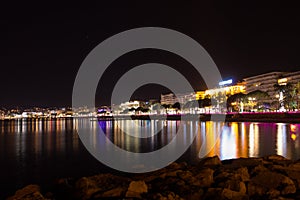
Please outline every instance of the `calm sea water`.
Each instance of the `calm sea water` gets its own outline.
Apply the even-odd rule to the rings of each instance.
[[[168,144],[176,135],[180,123],[182,123],[184,136],[189,137],[191,136],[187,133],[196,132],[196,137],[190,147],[178,160],[187,162],[192,164],[199,160],[199,152],[202,147],[209,152],[208,156],[218,155],[222,160],[231,158],[261,156],[272,154],[279,154],[291,159],[295,160],[300,158],[300,124],[270,123],[253,123],[248,122],[238,123],[234,122],[226,123],[222,122],[174,121],[142,120],[130,121],[126,120],[114,121],[90,121],[90,119],[54,119],[50,120],[42,119],[24,119],[22,120],[10,120],[0,121],[0,198],[10,195],[17,189],[32,183],[40,184],[45,186],[50,185],[58,178],[67,177],[78,177],[91,175],[103,172],[109,172],[116,173],[118,172],[102,164],[93,157],[85,148],[80,140],[76,130],[79,124],[86,123],[95,126],[100,126],[110,140],[120,147],[128,151],[137,152],[148,152],[156,150]],[[145,139],[137,139],[133,136],[136,134],[154,135],[153,137]],[[145,128],[141,129],[132,128],[137,124]],[[126,136],[122,130],[125,130],[131,134]],[[187,142],[190,138],[184,138],[182,142]],[[161,129],[159,133],[155,134],[155,131]]]

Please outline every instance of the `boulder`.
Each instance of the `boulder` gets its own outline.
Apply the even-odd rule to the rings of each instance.
[[[230,190],[231,189],[226,189],[226,188],[222,191],[221,195],[223,199],[239,200],[244,200],[248,199],[248,196],[242,193]]]
[[[172,170],[185,169],[187,168],[187,163],[186,162],[176,163],[178,162],[174,162],[172,163],[166,167],[168,170]]]
[[[159,177],[163,179],[167,177],[174,177],[178,176],[178,172],[179,173],[185,172],[181,170],[171,170],[169,171],[168,171],[159,175]],[[148,180],[151,178],[146,178],[146,180]]]
[[[112,194],[115,196],[121,195],[122,196],[126,191],[128,187],[130,180],[130,179],[123,177],[116,176],[111,174],[99,174],[99,175],[88,177],[84,177],[78,180],[75,185],[75,188],[77,192],[77,197],[81,199],[89,199],[95,196],[100,197],[107,196],[107,194]]]
[[[286,166],[277,165],[273,165],[272,167],[272,171],[280,172],[281,173],[286,175],[291,179],[293,180],[297,189],[300,189],[300,163],[298,162],[294,163],[293,163],[286,167]]]
[[[194,174],[189,171],[186,171],[178,173],[178,177],[182,180],[188,185],[200,186],[201,184],[200,180],[196,177],[195,178]]]
[[[274,198],[275,194],[280,194],[284,195],[288,194],[292,194],[296,192],[296,188],[292,180],[286,176],[283,175],[278,173],[272,172],[268,172],[268,171],[259,174],[251,179],[248,185],[248,192],[249,196],[262,196],[266,194],[272,195]],[[280,191],[280,193],[276,192],[276,190]]]
[[[147,199],[160,200],[185,200],[178,195],[173,192],[169,191],[164,191],[163,193],[159,193],[153,194],[147,196]]]
[[[298,190],[300,190],[300,171],[288,170],[286,170],[286,173],[289,178],[293,180],[295,185]]]
[[[246,187],[245,183],[235,179],[231,179],[227,180],[224,182],[222,182],[218,184],[217,183],[217,187],[229,189],[233,191],[239,192],[243,194],[247,193],[246,192]]]
[[[214,170],[213,170],[209,168],[205,168],[201,170],[200,171],[195,177],[195,178],[197,181],[193,183],[190,184],[195,185],[196,185],[195,183],[199,184],[198,185],[198,186],[203,187],[210,187],[214,181],[213,176]]]
[[[211,199],[221,199],[221,194],[223,190],[222,188],[208,188],[208,189],[204,197],[204,199],[210,200]]]
[[[81,199],[88,199],[95,193],[99,191],[101,191],[101,189],[97,184],[97,182],[86,177],[84,177],[82,178],[76,182],[76,191],[78,195]]]
[[[288,168],[289,170],[298,171],[300,172],[300,162],[295,162],[297,163],[293,163],[288,166]]]
[[[197,200],[201,200],[203,195],[203,190],[197,190],[199,191],[191,192],[188,194],[184,196],[183,195],[183,199],[189,199],[193,200],[193,199]]]
[[[227,179],[231,176],[232,176],[233,173],[229,172],[231,171],[225,170],[217,170],[216,172],[215,170],[215,174],[214,181],[217,182],[221,182]]]
[[[278,160],[276,161],[280,160],[282,161],[283,160],[288,160],[288,159],[280,155],[275,155],[277,154],[273,155],[266,156],[262,159],[272,161]]]
[[[273,200],[295,200],[295,198],[292,198],[282,197],[280,196],[277,198]],[[296,199],[300,199],[298,198],[296,198]]]
[[[249,172],[248,174],[248,169],[244,167],[233,170],[235,171],[226,169],[222,171],[223,170],[219,170],[219,173],[215,176],[214,181],[215,183],[213,184],[219,188],[224,188],[244,194],[246,193],[246,186],[244,182],[245,181],[249,181],[250,179]]]
[[[250,168],[248,167],[252,168],[256,166],[261,165],[263,163],[263,159],[261,158],[240,158],[238,159],[234,159],[231,164],[231,166],[233,169],[236,168],[245,167]]]
[[[165,179],[162,184],[159,185],[159,187],[153,187],[152,189],[159,192],[162,191],[172,191],[181,196],[182,196],[186,195],[192,191],[192,187],[194,186],[188,184],[185,180],[178,177],[170,177],[166,179]]]
[[[215,156],[211,157],[204,158],[200,161],[199,165],[202,166],[210,167],[214,167],[222,165],[222,163],[218,156]]]
[[[271,163],[279,165],[283,166],[286,166],[292,163],[293,161],[290,160],[280,155],[272,155],[264,157],[264,160],[267,162],[273,162]]]
[[[241,181],[249,181],[250,180],[250,176],[248,172],[248,169],[246,167],[242,167],[236,170],[236,174],[240,175],[241,179]]]
[[[126,197],[128,197],[141,198],[141,194],[146,193],[148,192],[148,188],[145,182],[143,181],[131,181],[129,185],[128,190],[126,194]]]
[[[266,195],[270,198],[275,198],[280,196],[280,191],[275,189],[269,189],[271,190],[267,191]]]
[[[213,199],[228,200],[247,200],[250,198],[245,194],[244,194],[234,191],[231,190],[226,188],[225,189],[221,188],[209,188],[204,198],[204,199],[209,200]]]
[[[14,196],[8,198],[7,200],[21,200],[25,199],[39,200],[43,200],[45,199],[41,193],[40,192],[40,187],[37,185],[29,185],[21,189],[17,190]]]
[[[269,171],[270,170],[263,165],[258,165],[254,167],[251,171],[251,176],[254,176],[263,172]]]

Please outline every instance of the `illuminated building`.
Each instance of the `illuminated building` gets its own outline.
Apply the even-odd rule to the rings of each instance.
[[[243,82],[238,83],[235,85],[231,85],[232,83],[232,79],[228,79],[230,80],[222,81],[219,84],[220,87],[218,88],[209,89],[204,91],[197,91],[196,94],[196,100],[203,99],[207,96],[214,97],[220,95],[220,93],[227,96],[236,94],[240,93],[244,93],[246,92],[245,87],[245,83]]]
[[[267,92],[270,97],[270,101],[273,101],[273,98],[276,97],[276,92],[274,86],[278,81],[278,79],[284,75],[286,73],[284,72],[269,72],[271,73],[267,73],[254,76],[242,79],[245,81],[246,91],[246,93],[249,93],[258,90],[265,92]]]
[[[208,95],[212,96],[216,96],[220,94],[221,93],[227,95],[232,95],[240,93],[245,93],[245,86],[242,84],[238,84],[236,85],[230,86],[226,86],[221,88],[209,89],[205,91],[205,95],[204,96]]]
[[[300,95],[299,91],[300,87],[300,71],[296,71],[298,72],[291,72],[285,73],[283,77],[279,79],[278,80],[278,84],[282,86],[285,85],[290,84],[297,90],[293,90],[297,93],[293,94],[296,95],[295,101],[294,101],[297,105],[297,109],[299,109],[300,101]],[[277,96],[280,104],[280,109],[278,110],[285,111],[284,102],[283,104],[284,98],[284,96],[283,91],[280,91],[279,94],[276,94],[276,98]]]
[[[281,85],[286,85],[288,80],[287,78],[280,78],[282,79],[278,79],[278,84]]]
[[[217,104],[213,106],[211,111],[223,112],[226,111],[226,103],[228,96],[229,96],[240,93],[245,93],[245,88],[244,83],[239,83],[235,85],[231,85],[232,83],[232,79],[228,79],[230,80],[222,81],[219,84],[220,87],[219,88],[209,89],[205,91],[205,96],[210,96],[210,98],[214,98],[217,102]]]
[[[176,96],[172,93],[168,93],[170,94],[162,94],[161,97],[161,105],[172,105],[176,103],[177,102],[181,103],[179,104],[184,104],[190,101],[196,100],[197,98],[197,93],[187,93],[177,94],[177,96]]]
[[[142,106],[142,102],[140,101],[134,100],[136,101],[130,101],[122,103],[120,105],[121,110],[129,109],[133,108],[136,109],[141,106]]]
[[[246,89],[246,93],[249,93],[258,90],[265,92],[267,92],[269,96],[269,99],[265,100],[265,102],[272,103],[274,102],[274,99],[279,101],[281,105],[279,110],[284,111],[285,109],[283,103],[282,103],[284,98],[282,92],[277,92],[274,86],[276,84],[282,85],[286,85],[288,83],[295,87],[299,89],[300,87],[300,71],[295,71],[297,72],[272,72],[258,75],[246,78],[244,78]]]
[[[204,99],[206,94],[205,95],[205,91],[197,91],[196,94],[196,100],[203,99]]]
[[[220,94],[225,95],[227,96],[236,94],[241,93],[245,93],[245,87],[244,82],[238,83],[235,85],[231,85],[232,83],[232,79],[224,81],[221,81],[219,84],[220,87],[218,88],[209,89],[207,90],[202,93],[199,92],[199,96],[201,95],[203,98],[208,95],[212,97],[219,96]]]
[[[170,94],[161,94],[161,105],[172,105],[178,101],[176,97],[173,93],[168,93]]]
[[[140,108],[138,107],[143,107],[145,106],[145,102],[141,101],[133,100],[135,101],[130,101],[124,102],[119,105],[112,105],[112,110],[113,114],[117,115],[122,114],[133,114],[135,113],[135,109]]]
[[[196,93],[188,93],[186,94],[179,94],[177,95],[177,99],[180,104],[184,104],[190,101],[196,100]]]
[[[287,82],[291,84],[295,85],[299,84],[300,80],[300,71],[295,71],[297,72],[291,72],[285,73],[282,79],[278,80],[278,82],[282,81],[283,82]]]

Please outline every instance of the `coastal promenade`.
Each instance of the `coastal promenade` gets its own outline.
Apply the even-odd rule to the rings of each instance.
[[[108,116],[102,116],[97,118],[102,120],[107,119],[109,120],[114,118],[115,119],[132,119],[141,120],[158,119],[156,120],[162,119],[173,120],[188,119],[186,120],[193,119],[198,119],[201,121],[210,121],[212,118],[212,114],[216,116],[212,119],[218,119],[219,118],[228,122],[271,122],[294,123],[300,123],[300,112],[274,112],[256,113],[252,112],[254,113],[232,113],[222,114],[218,113],[210,114],[195,114],[197,115],[190,114],[186,114],[183,118],[181,114],[175,115],[134,115],[130,116],[126,115]]]
[[[120,119],[145,120],[193,120],[198,119],[201,121],[217,121],[219,120],[229,122],[267,122],[290,123],[300,123],[300,112],[245,112],[243,113],[228,113],[194,114],[188,114],[156,115],[114,115],[92,116],[75,116],[53,117],[36,117],[28,118],[30,117],[24,118],[0,118],[0,120],[11,120],[30,119],[28,120],[35,119],[43,119],[48,120],[60,118],[89,118],[92,120],[110,120],[117,119],[122,120]]]

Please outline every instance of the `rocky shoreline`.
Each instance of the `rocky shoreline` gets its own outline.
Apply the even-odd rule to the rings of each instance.
[[[296,199],[300,199],[300,160],[296,161],[292,161],[277,155],[272,155],[260,158],[242,158],[222,161],[216,156],[202,159],[197,165],[190,166],[185,163],[172,163],[167,167],[151,173],[133,175],[128,177],[109,174],[100,174],[89,177],[83,177],[77,180],[69,179],[61,179],[56,182],[54,191],[42,191],[39,185],[29,185],[17,191],[14,196],[8,198],[9,200],[16,199],[37,199],[41,200],[46,199],[158,199],[162,200],[183,199],[208,199],[206,200],[216,199],[220,200],[225,199],[241,200],[254,199],[276,199],[281,200]]]

